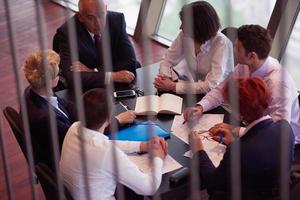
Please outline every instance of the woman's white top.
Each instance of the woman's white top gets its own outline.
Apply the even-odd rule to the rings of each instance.
[[[179,81],[176,85],[176,93],[206,93],[217,86],[220,83],[234,70],[234,62],[232,42],[223,34],[219,32],[212,38],[200,46],[200,51],[196,56],[195,52],[194,41],[191,37],[185,37],[182,31],[181,31],[164,56],[163,60],[160,64],[160,68],[159,73],[170,77],[174,80],[179,79]],[[177,71],[175,74],[173,70]],[[187,81],[181,81],[183,80],[189,80]]]

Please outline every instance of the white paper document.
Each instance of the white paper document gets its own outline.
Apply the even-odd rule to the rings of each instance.
[[[184,142],[188,144],[188,136],[191,132],[191,131],[196,130],[201,131],[201,130],[205,131],[209,129],[215,125],[216,124],[221,123],[223,122],[224,114],[203,114],[199,120],[196,124],[196,125],[192,127],[192,130],[190,128],[187,122],[183,124],[184,120],[183,115],[176,115],[174,118],[173,123],[171,129],[171,133],[173,134]]]
[[[151,171],[151,159],[149,154],[138,155],[136,154],[130,154],[132,155],[128,155],[129,159],[134,163],[135,163],[140,170],[145,173],[147,173]],[[164,161],[163,166],[163,174],[167,173],[180,168],[183,166],[180,164],[174,159],[169,155],[167,155]]]
[[[175,116],[172,126],[171,131],[171,133],[180,139],[187,144],[189,144],[189,135],[192,131],[196,130],[201,131],[206,131],[208,130],[216,124],[221,123],[223,122],[224,114],[203,114],[202,116],[196,124],[192,127],[190,127],[187,122],[183,124],[184,120],[183,115],[177,116]],[[225,151],[226,150],[226,146],[219,143],[211,139],[211,137],[208,132],[206,132],[201,134],[201,138],[204,149],[208,155],[215,167],[216,166],[217,167],[222,159]],[[193,152],[189,151],[184,154],[184,156],[188,157],[192,157],[192,153]]]
[[[216,168],[218,166],[223,158],[223,156],[226,150],[226,146],[208,138],[210,137],[209,134],[205,133],[202,135],[205,137],[201,138],[204,149],[206,152],[208,156]],[[193,156],[192,151],[188,151],[183,155],[190,158]]]

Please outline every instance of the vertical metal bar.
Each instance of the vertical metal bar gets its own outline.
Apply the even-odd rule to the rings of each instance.
[[[151,63],[148,61],[152,60],[152,54],[150,50],[151,49],[150,40],[148,35],[149,31],[148,25],[149,24],[145,23],[142,30],[141,34],[142,56],[143,63]],[[151,70],[148,66],[143,72],[143,84],[144,84],[143,88],[147,91],[149,91],[153,92],[155,91],[151,91],[151,87],[149,83],[151,82],[148,75],[151,74],[150,71]],[[149,6],[151,2],[152,1],[145,1],[147,2],[142,2],[141,7],[140,9],[142,14],[140,17],[141,17],[141,21],[146,22],[146,13],[148,13]],[[154,134],[154,132],[153,127],[149,126],[147,131],[148,133],[148,138],[153,138]],[[155,180],[155,175],[156,171],[150,171],[154,173],[152,173],[152,187],[154,188],[157,183],[155,183],[156,179]],[[146,101],[146,105],[147,109],[151,108],[153,106],[150,101]],[[147,120],[155,121],[153,120],[155,120],[154,116],[147,114]],[[156,200],[160,199],[159,194],[155,194],[152,199]],[[154,162],[153,163],[153,158],[151,155],[151,165],[153,168]],[[156,170],[155,167],[154,170]]]
[[[241,199],[241,193],[242,195],[241,188],[241,161],[240,157],[241,155],[240,148],[240,144],[238,136],[235,137],[235,142],[231,144],[230,170],[230,175],[231,191],[232,197],[231,195],[232,200],[237,200]],[[232,113],[239,113],[239,99],[238,84],[236,81],[232,80],[229,83],[229,101],[232,108]],[[226,7],[226,20],[229,27],[232,23],[232,0],[227,0],[225,1]],[[236,126],[240,126],[239,122],[235,119],[233,115],[230,115],[229,124]]]
[[[4,0],[4,4],[6,13],[7,22],[7,26],[9,38],[9,42],[12,54],[13,69],[17,87],[17,91],[18,97],[20,103],[20,107],[22,115],[23,122],[25,135],[25,142],[26,150],[28,161],[29,166],[28,171],[30,179],[30,186],[33,200],[37,199],[37,194],[36,190],[34,186],[35,182],[34,171],[34,163],[32,151],[31,139],[28,122],[28,118],[26,104],[21,91],[22,85],[20,78],[18,67],[19,65],[16,47],[15,36],[14,28],[12,20],[11,15],[10,5],[8,0]]]
[[[79,128],[79,135],[84,135],[82,127],[84,127],[86,123],[85,124],[84,109],[83,104],[81,96],[82,96],[82,86],[80,77],[80,73],[74,72],[73,73],[73,77],[75,101],[77,109],[78,118],[81,124]],[[71,55],[71,59],[72,63],[79,60],[78,57],[78,50],[76,30],[76,25],[74,21],[75,20],[68,20],[67,27],[68,31],[69,45]],[[84,183],[86,187],[85,194],[86,199],[90,199],[91,197],[90,196],[89,181],[87,178],[88,173],[87,170],[88,169],[86,157],[86,153],[85,143],[81,142],[80,144],[81,152],[81,162],[83,171]],[[66,19],[71,17],[70,16],[66,9],[65,12]],[[64,0],[67,5],[70,3],[66,0]]]
[[[290,199],[289,196],[289,178],[290,174],[289,157],[289,136],[288,131],[283,127],[285,126],[281,126],[280,142],[280,199],[282,200],[286,200]],[[288,17],[284,15],[281,16],[281,20],[287,23],[283,23],[284,25],[279,27],[279,36],[280,40],[284,40],[285,38],[284,30],[290,29],[290,33],[286,39],[286,43],[283,48],[282,46],[281,49],[285,49],[286,47],[294,25],[297,17],[297,13],[296,12],[294,17],[294,21],[290,26],[289,28],[288,23]],[[281,84],[279,90],[280,88],[280,92],[284,98],[291,98],[286,96],[285,89],[283,84]],[[281,74],[281,82],[279,83],[285,83],[285,78],[284,74]],[[279,10],[283,13],[285,8],[288,7],[281,4],[282,6]],[[281,62],[282,69],[283,67],[284,69],[285,61],[284,56]],[[284,54],[282,52],[281,56]],[[286,108],[284,109],[288,109],[290,108]],[[290,113],[292,113],[291,111],[290,109]],[[288,116],[286,117],[290,117],[292,116]],[[284,73],[283,70],[282,73]],[[283,50],[281,51],[284,52]],[[286,116],[281,116],[284,117]]]
[[[51,90],[52,90],[50,83],[51,80],[50,75],[48,72],[48,66],[49,64],[46,57],[47,57],[45,50],[46,50],[46,40],[45,35],[46,28],[44,25],[44,14],[42,11],[42,4],[41,0],[36,0],[34,1],[35,5],[35,11],[38,29],[37,30],[39,41],[40,46],[42,51],[43,51],[42,56],[42,64],[44,69],[45,75],[47,95],[47,101],[49,102],[51,94]],[[58,164],[60,155],[59,154],[58,135],[57,127],[57,123],[54,111],[48,102],[48,108],[50,119],[50,127],[51,139],[53,154],[53,158],[55,170],[56,179],[57,183],[58,195],[59,199],[63,199],[63,187],[62,183]]]
[[[6,188],[8,193],[8,197],[10,200],[14,198],[11,182],[10,175],[9,177],[10,171],[8,163],[7,152],[6,148],[5,141],[4,131],[2,130],[3,124],[2,125],[3,120],[2,119],[2,115],[0,115],[0,139],[1,155],[3,162],[3,166],[5,178]]]
[[[240,150],[240,144],[238,136],[234,137],[235,141],[231,144],[230,168],[231,192],[231,196],[232,200],[237,200],[241,199],[241,164],[240,155],[241,157]],[[238,84],[235,80],[230,80],[229,85],[229,101],[232,109],[232,113],[239,113],[239,97]],[[239,122],[236,120],[232,114],[230,116],[230,124],[237,126],[239,126]]]
[[[105,29],[102,31],[104,31],[101,37],[103,37],[102,42],[102,50],[104,73],[109,72],[113,72],[113,65],[111,53],[110,34],[110,29],[109,24],[107,19]],[[114,108],[114,106],[112,102],[110,97],[114,90],[115,90],[114,85],[114,83],[107,83],[106,81],[105,85],[107,102],[109,103],[109,109],[111,112]],[[112,148],[112,155],[111,155],[113,158],[114,168],[116,180],[118,183],[119,178],[118,165],[121,163],[118,163],[116,152],[116,148]],[[125,199],[124,191],[124,187],[120,185],[116,188],[116,192],[118,199],[122,200]],[[111,122],[110,127],[110,131],[112,135],[112,138],[116,138],[116,133],[118,129],[116,124]],[[106,1],[101,0],[97,0],[100,6],[101,1],[103,1],[106,6],[108,6],[107,5]],[[115,145],[115,140],[111,140],[112,144]]]
[[[199,199],[199,194],[198,192],[200,187],[201,181],[199,177],[199,160],[197,159],[190,159],[191,172],[190,177],[190,183],[191,199],[194,200]],[[183,29],[192,34],[191,38],[194,38],[193,33],[194,35],[194,24],[193,11],[192,7],[187,7],[189,8],[184,9],[182,14],[183,14],[182,23]],[[189,92],[185,95],[187,96],[186,101],[187,99],[186,103],[187,107],[194,106],[196,106],[195,105],[197,101],[196,96],[193,92],[189,93]],[[187,66],[188,69],[192,69],[192,63],[191,56],[189,56],[189,53],[185,47],[184,50],[184,59],[186,60]],[[197,122],[194,120],[192,120],[191,123],[188,123],[188,132],[191,133],[195,128]],[[192,81],[190,80],[187,82],[190,83],[185,85],[187,89],[186,91],[193,91],[192,85]],[[189,48],[195,48],[193,43],[184,43],[183,45],[188,47]],[[189,3],[185,0],[181,0],[183,6]],[[188,145],[192,148],[192,143]],[[183,23],[184,20],[185,23]]]

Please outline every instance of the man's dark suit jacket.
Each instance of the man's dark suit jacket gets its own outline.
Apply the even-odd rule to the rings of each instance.
[[[93,39],[83,24],[78,19],[77,14],[71,18],[59,28],[58,28],[53,40],[53,49],[60,54],[61,60],[60,67],[62,70],[63,75],[67,80],[69,86],[72,87],[73,83],[72,73],[70,70],[70,66],[72,65],[70,48],[69,43],[68,26],[67,24],[72,21],[75,23],[76,27],[78,54],[79,61],[90,68],[97,68],[99,72],[95,73],[89,72],[81,72],[81,75],[83,91],[93,88],[104,87],[105,74],[104,72],[103,65],[99,59]],[[107,18],[106,28],[109,28],[109,33],[112,63],[113,71],[127,70],[134,73],[139,64],[136,59],[135,53],[131,43],[126,32],[126,25],[124,15],[120,13],[108,11]]]
[[[59,107],[68,117],[64,116],[61,112],[48,103],[44,98],[38,95],[29,87],[25,89],[24,95],[26,102],[31,135],[32,139],[33,149],[35,158],[35,162],[44,162],[54,170],[52,149],[51,134],[50,123],[49,104],[54,111],[57,124],[57,135],[59,143],[60,151],[62,146],[65,135],[67,131],[71,125],[76,119],[76,112],[74,109],[73,103],[64,101],[63,99],[57,98],[59,103]]]
[[[274,122],[270,119],[263,120],[250,129],[244,136],[240,138],[240,159],[242,199],[277,199],[279,194],[280,182],[280,157],[282,134],[286,134],[286,144],[288,148],[287,154],[290,165],[291,164],[293,156],[294,137],[293,132],[288,122],[284,120]],[[230,199],[231,186],[230,165],[232,152],[231,153],[233,144],[229,145],[219,166],[216,169],[203,149],[193,156],[199,159],[199,165],[200,181],[207,189],[210,195],[217,197],[216,199]],[[280,132],[285,129],[284,133]]]

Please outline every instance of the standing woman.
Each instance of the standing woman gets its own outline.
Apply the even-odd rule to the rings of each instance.
[[[179,94],[191,93],[200,94],[207,93],[225,79],[234,69],[233,50],[231,41],[223,34],[219,32],[220,26],[219,18],[215,10],[208,2],[202,1],[197,1],[183,6],[179,14],[181,21],[180,32],[176,39],[166,53],[163,60],[160,64],[159,74],[154,81],[154,85],[158,90],[175,92]],[[188,18],[192,16],[192,20]]]

